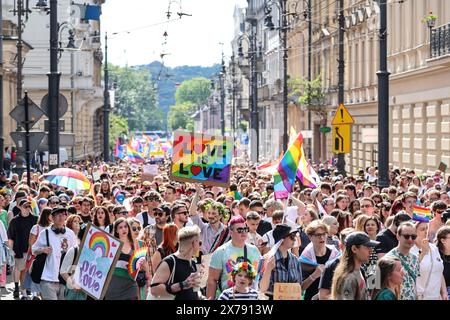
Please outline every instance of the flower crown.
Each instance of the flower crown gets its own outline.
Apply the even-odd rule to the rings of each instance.
[[[253,279],[256,277],[256,273],[253,267],[253,265],[247,262],[240,262],[235,264],[231,273],[232,273],[232,276],[234,276],[238,273],[242,271],[246,272],[249,277],[249,278]]]
[[[219,214],[223,216],[225,216],[227,213],[224,205],[218,202],[210,202],[206,204],[205,205],[205,210],[213,209],[218,210]]]

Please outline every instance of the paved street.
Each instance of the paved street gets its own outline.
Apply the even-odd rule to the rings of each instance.
[[[0,292],[1,300],[14,300],[13,296],[14,286],[14,282],[12,281],[12,277],[10,274],[7,278],[7,283],[6,288],[4,288],[2,287]]]

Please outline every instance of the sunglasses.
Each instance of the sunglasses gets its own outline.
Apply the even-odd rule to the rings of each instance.
[[[29,209],[32,207],[28,205],[27,205],[22,207],[25,209]]]
[[[178,212],[175,214],[182,214],[186,215],[189,213],[186,211],[181,211],[183,212]]]
[[[404,234],[406,235],[401,235],[407,240],[409,240],[411,238],[412,240],[416,240],[417,236],[418,235],[408,235]]]
[[[154,214],[156,215],[154,216],[163,217],[165,213],[163,212],[158,212]]]
[[[249,232],[249,228],[247,227],[240,227],[242,228],[237,228],[236,231],[240,234],[244,233],[248,233]]]
[[[132,231],[134,232],[142,230],[141,229],[141,227],[132,227]]]
[[[51,201],[50,204],[58,204],[61,202],[57,201]]]

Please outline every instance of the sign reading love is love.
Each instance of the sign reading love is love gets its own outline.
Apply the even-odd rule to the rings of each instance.
[[[171,178],[176,181],[199,182],[208,185],[215,185],[225,187],[229,186],[233,149],[233,143],[231,138],[227,137],[206,135],[199,133],[191,133],[176,131],[174,137],[171,176]]]
[[[79,255],[75,263],[76,267],[74,275],[74,281],[81,289],[84,292],[95,299],[102,300],[106,293],[114,269],[120,254],[123,243],[109,234],[89,223],[87,226],[80,248]]]

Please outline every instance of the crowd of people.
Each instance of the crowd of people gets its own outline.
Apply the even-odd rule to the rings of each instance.
[[[82,291],[73,277],[74,266],[88,222],[120,240],[123,244],[104,298],[108,300],[186,300],[213,299],[226,300],[277,299],[276,287],[280,284],[294,284],[300,287],[299,300],[447,300],[450,293],[450,181],[439,170],[431,175],[418,175],[412,170],[391,170],[390,187],[378,188],[376,167],[367,168],[354,177],[338,175],[328,163],[313,165],[322,182],[315,188],[307,188],[297,183],[288,199],[275,199],[272,176],[251,163],[232,166],[229,188],[170,180],[170,160],[159,166],[159,174],[146,181],[142,175],[142,166],[122,161],[117,163],[86,162],[66,165],[85,174],[94,186],[91,190],[72,190],[50,184],[41,173],[33,173],[31,184],[27,185],[26,175],[2,175],[0,181],[0,286],[5,287],[9,278],[14,282],[13,298],[27,300],[86,300],[94,299]],[[128,273],[128,262],[134,251],[146,247],[146,260],[135,279]],[[430,220],[416,219],[415,206],[430,208]],[[34,267],[42,253],[47,254],[41,272],[36,272]]]

